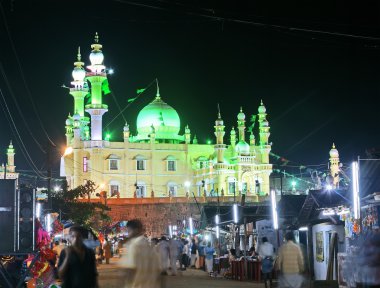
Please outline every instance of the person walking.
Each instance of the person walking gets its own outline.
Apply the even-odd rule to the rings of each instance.
[[[267,236],[262,238],[262,243],[259,247],[259,256],[261,260],[261,267],[264,278],[265,288],[267,288],[267,282],[269,279],[269,287],[272,287],[272,275],[274,256],[274,248],[272,244],[268,242]]]
[[[205,255],[206,269],[210,276],[212,276],[213,268],[213,256],[215,252],[215,249],[212,247],[210,241],[209,243],[208,241],[207,246],[205,249]]]
[[[198,246],[198,260],[196,266],[196,268],[200,269],[204,269],[205,263],[205,252],[204,254],[205,249],[205,245],[202,241]]]
[[[281,272],[279,279],[280,287],[293,288],[300,288],[303,282],[303,278],[301,274],[304,269],[304,264],[302,252],[299,246],[295,242],[295,240],[293,232],[287,232],[285,236],[286,243],[280,248],[277,261],[277,269]]]
[[[128,221],[126,226],[129,238],[126,244],[126,255],[121,258],[120,265],[125,277],[123,277],[125,288],[162,288],[161,277],[161,273],[159,255],[144,236],[144,231],[143,226],[140,220],[135,219]]]
[[[197,259],[197,255],[198,245],[197,246],[196,242],[194,238],[192,240],[192,244],[190,249],[191,255],[191,261],[190,266],[191,268],[195,268],[195,264]]]
[[[177,274],[177,262],[179,255],[178,250],[179,252],[179,244],[178,240],[174,237],[169,240],[169,253],[170,261],[171,275],[176,276]]]
[[[64,249],[61,252],[58,264],[58,274],[63,283],[61,287],[74,288],[80,288],[84,287],[89,288],[99,288],[97,278],[98,275],[96,266],[95,255],[92,249],[86,247],[83,242],[83,236],[87,231],[82,226],[72,226],[69,231],[71,246]]]
[[[181,270],[185,271],[188,265],[188,263],[189,245],[187,240],[182,240],[184,241],[183,244],[184,244],[183,246],[181,258],[180,265],[181,263]]]
[[[111,257],[111,245],[107,238],[103,245],[103,249],[104,257],[107,265],[108,264],[111,262],[109,262]]]
[[[160,262],[162,273],[163,275],[167,275],[167,271],[169,267],[169,249],[170,251],[169,243],[166,238],[165,236],[162,236],[157,246],[156,247],[158,252],[160,256]]]

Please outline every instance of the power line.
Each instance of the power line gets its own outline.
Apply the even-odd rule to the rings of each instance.
[[[49,136],[43,124],[38,112],[35,104],[30,90],[27,84],[23,70],[13,41],[11,35],[9,27],[7,22],[6,17],[3,6],[1,0],[0,3],[0,8],[3,20],[4,25],[6,29],[8,38],[11,45],[12,50],[15,56],[18,68],[26,90],[34,112],[39,123],[42,129],[50,143],[54,146],[56,146]]]
[[[302,32],[332,36],[336,36],[341,37],[359,39],[366,40],[379,41],[380,39],[379,37],[366,36],[332,31],[319,30],[306,28],[295,27],[283,25],[279,25],[257,22],[250,20],[244,20],[232,17],[216,16],[214,10],[209,11],[215,15],[204,14],[197,12],[181,11],[186,14],[194,16],[207,18],[221,21],[220,20],[232,22],[266,28],[269,28],[277,30],[284,30],[292,32]],[[131,1],[125,0],[113,0],[119,3],[147,8],[152,9],[173,12],[173,10],[164,7],[139,3]]]
[[[17,100],[10,85],[9,81],[4,70],[4,68],[1,62],[0,63],[0,69],[3,77],[10,93],[21,118],[23,121],[30,135],[35,142],[39,148],[43,153],[47,153],[46,152],[42,147],[42,146],[37,140],[34,136],[21,110]]]
[[[41,174],[40,173],[37,167],[33,161],[25,146],[24,142],[23,142],[13,118],[11,114],[3,93],[0,87],[0,93],[3,101],[4,105],[2,105],[3,110],[6,117],[11,127],[12,131],[16,137],[16,141],[20,144],[21,151],[23,154],[28,163],[35,173],[41,177],[46,179],[48,178]]]
[[[140,94],[139,92],[136,97],[130,102],[115,116],[104,128],[105,130],[111,124],[112,124],[114,120],[124,112],[127,108],[143,94],[144,94],[147,89],[150,88],[151,85],[156,82],[156,79],[155,79],[147,85]]]

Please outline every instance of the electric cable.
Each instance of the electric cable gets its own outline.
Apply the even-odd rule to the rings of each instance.
[[[33,110],[40,125],[45,135],[51,144],[51,145],[56,146],[49,136],[43,124],[36,107],[35,103],[34,103],[32,95],[27,83],[17,52],[13,41],[11,35],[9,27],[7,22],[6,17],[3,6],[1,0],[0,2],[0,8],[3,20],[4,25],[6,29],[8,38],[11,45],[12,50],[15,56],[18,68],[25,87],[27,94],[32,105]]]
[[[18,112],[20,116],[23,121],[26,128],[32,138],[42,152],[46,154],[46,152],[42,147],[42,146],[34,136],[27,122],[15,96],[5,72],[4,69],[2,62],[0,62],[0,67],[1,73],[5,81],[7,87],[12,98],[14,102]]]

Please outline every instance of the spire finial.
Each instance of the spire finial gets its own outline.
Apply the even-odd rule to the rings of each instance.
[[[332,148],[333,149],[335,149],[335,143],[333,143]]]
[[[261,104],[259,104],[263,106],[264,104],[263,105],[263,100],[261,98]]]
[[[156,84],[157,88],[156,97],[158,99],[160,99],[159,84],[157,77],[156,79]]]
[[[99,36],[97,31],[95,34],[95,43],[99,43]]]
[[[218,110],[218,119],[221,119],[221,116],[219,103],[217,104]]]
[[[80,46],[78,46],[78,50],[77,59],[79,63],[81,60]]]
[[[240,108],[240,112],[243,113],[242,106]]]

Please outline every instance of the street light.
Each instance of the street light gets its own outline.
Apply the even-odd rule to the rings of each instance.
[[[353,201],[354,217],[355,219],[359,219],[360,217],[360,205],[359,177],[359,171],[358,162],[354,161],[352,164],[352,181],[353,185],[352,189],[353,193]]]
[[[189,220],[190,235],[192,236],[193,234],[193,220],[191,216],[189,219]]]
[[[233,220],[236,225],[238,222],[238,209],[237,204],[233,204]]]
[[[39,219],[41,215],[41,203],[38,202],[36,205],[36,218],[38,218]]]
[[[215,216],[216,232],[216,236],[218,240],[219,238],[219,232],[220,234],[219,227],[220,219],[218,214],[216,215]]]
[[[276,200],[275,191],[273,190],[271,190],[271,198],[272,210],[273,226],[276,231],[278,228],[278,217],[277,213]]]

